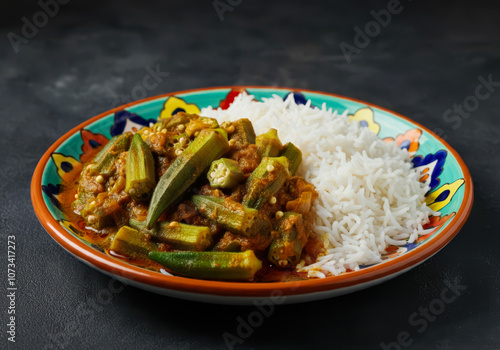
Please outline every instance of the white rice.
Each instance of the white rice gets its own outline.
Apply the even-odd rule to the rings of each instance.
[[[394,142],[388,143],[381,140],[369,129],[350,122],[346,111],[339,113],[326,108],[325,104],[320,108],[310,108],[310,101],[305,105],[297,105],[291,95],[284,101],[278,95],[260,102],[253,101],[254,97],[246,94],[240,94],[227,110],[204,108],[200,114],[222,121],[232,121],[245,117],[251,120],[258,135],[272,128],[276,128],[283,143],[292,142],[303,151],[303,162],[297,173],[316,186],[319,197],[314,203],[315,219],[314,229],[324,240],[327,250],[313,265],[300,267],[312,277],[321,277],[340,274],[349,270],[358,270],[360,266],[379,263],[388,245],[401,245],[414,242],[424,231],[422,226],[434,212],[426,206],[424,194],[430,189],[419,181],[420,173],[413,169],[408,152],[399,148]]]

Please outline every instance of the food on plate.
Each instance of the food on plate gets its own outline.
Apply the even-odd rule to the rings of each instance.
[[[199,115],[181,112],[138,130],[113,137],[93,158],[84,164],[80,176],[64,188],[66,216],[79,227],[84,238],[113,256],[146,268],[192,278],[259,282],[285,281],[334,275],[358,269],[362,266],[380,262],[388,246],[412,243],[425,231],[422,226],[434,212],[425,205],[426,186],[419,182],[419,173],[411,165],[407,151],[399,149],[396,144],[383,142],[373,132],[330,109],[296,104],[291,96],[285,100],[276,97],[257,102],[250,95],[240,94],[227,110],[204,108]]]
[[[290,175],[295,173],[314,186],[318,196],[311,203],[314,216],[312,231],[322,240],[324,249],[315,262],[302,258],[297,267],[297,271],[307,273],[309,277],[324,277],[357,270],[364,266],[380,263],[391,248],[414,243],[420,235],[428,233],[423,227],[428,222],[431,215],[438,215],[427,206],[425,200],[429,187],[419,181],[422,176],[419,170],[413,168],[409,151],[399,148],[396,142],[385,142],[376,135],[380,127],[375,121],[365,120],[359,122],[345,110],[335,110],[308,100],[305,104],[296,103],[292,93],[285,98],[276,95],[261,102],[255,100],[254,96],[243,93],[236,97],[232,104],[226,109],[208,107],[201,110],[201,114],[222,121],[234,121],[242,115],[251,121],[257,134],[262,135],[275,128],[284,144],[284,151],[280,154],[298,161],[290,165]],[[290,201],[284,211],[298,212],[297,206],[306,206],[310,203],[307,199],[308,194],[301,194],[302,200]],[[320,248],[308,243],[303,250],[310,251]],[[288,155],[296,153],[295,146],[302,152],[296,156]]]
[[[233,280],[263,280],[283,269],[293,270],[302,257],[314,262],[321,249],[307,252],[304,248],[309,241],[319,247],[321,243],[312,230],[313,218],[312,202],[317,196],[314,186],[294,174],[301,161],[301,151],[290,143],[284,148],[275,128],[257,137],[248,118],[220,124],[216,119],[181,112],[139,130],[133,136],[130,131],[112,138],[93,159],[86,163],[73,189],[76,193],[70,209],[83,220],[85,228],[101,237],[100,246],[112,255],[149,268],[164,269],[171,273],[195,278]]]
[[[262,269],[262,262],[256,256],[253,250],[247,250],[244,252],[196,252],[186,251],[170,252],[150,251],[149,257],[170,269],[180,274],[202,279],[235,280],[252,280],[256,272]]]

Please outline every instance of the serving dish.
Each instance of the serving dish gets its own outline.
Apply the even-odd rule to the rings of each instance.
[[[51,237],[70,253],[88,265],[125,283],[157,293],[179,298],[206,302],[230,304],[250,304],[256,300],[268,299],[276,303],[292,303],[323,299],[349,293],[381,283],[405,272],[425,261],[445,246],[460,230],[469,215],[473,201],[473,185],[468,169],[456,151],[431,131],[406,117],[368,103],[328,93],[286,88],[247,86],[232,86],[180,91],[145,99],[124,105],[96,116],[70,130],[53,144],[44,154],[36,167],[31,184],[31,196],[36,215]],[[426,225],[427,233],[419,238],[417,242],[400,247],[390,247],[382,262],[337,276],[290,282],[254,283],[207,281],[167,275],[135,266],[113,257],[82,239],[77,228],[67,221],[58,198],[66,181],[73,178],[81,169],[84,162],[88,160],[93,150],[111,137],[124,132],[136,130],[155,121],[159,115],[169,116],[181,111],[198,114],[201,108],[208,106],[227,108],[237,95],[244,91],[252,95],[258,100],[276,95],[284,98],[291,93],[298,104],[311,100],[313,106],[322,106],[348,112],[350,120],[369,128],[387,142],[394,141],[399,147],[408,149],[412,157],[412,162],[422,173],[421,181],[427,183],[431,188],[426,198],[429,206],[442,215],[431,218],[430,223]]]

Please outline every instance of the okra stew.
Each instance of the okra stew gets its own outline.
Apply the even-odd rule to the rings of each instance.
[[[275,129],[256,137],[252,123],[247,119],[221,123],[214,119],[182,112],[143,128],[134,133],[129,132],[113,137],[91,160],[84,164],[79,178],[66,191],[66,214],[84,233],[84,238],[102,248],[110,255],[142,267],[188,277],[204,279],[267,282],[307,278],[296,270],[297,264],[313,263],[324,247],[313,231],[312,203],[318,195],[313,185],[295,175],[302,160],[302,152],[291,143],[282,144]]]

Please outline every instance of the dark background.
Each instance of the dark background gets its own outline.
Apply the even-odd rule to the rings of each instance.
[[[388,1],[361,1],[339,2],[312,0],[300,2],[243,0],[220,19],[211,1],[114,1],[90,2],[75,0],[59,7],[58,13],[16,52],[9,41],[9,32],[22,36],[23,16],[31,20],[40,7],[36,2],[11,2],[0,5],[0,121],[0,230],[1,234],[0,265],[2,286],[6,286],[7,235],[16,235],[18,296],[16,344],[7,341],[7,297],[0,298],[0,348],[39,349],[203,349],[226,348],[222,334],[228,332],[237,335],[238,317],[246,319],[256,308],[201,304],[173,299],[128,287],[105,302],[95,302],[108,287],[110,278],[77,261],[54,242],[38,222],[30,203],[29,186],[33,170],[44,151],[67,130],[114,105],[140,83],[150,65],[170,74],[149,96],[185,89],[236,84],[274,85],[321,90],[372,102],[409,117],[440,133],[460,153],[471,172],[475,187],[475,203],[470,218],[456,238],[436,256],[402,276],[378,286],[356,293],[323,301],[279,307],[238,347],[244,349],[296,349],[325,347],[339,349],[380,349],[408,333],[412,349],[500,349],[500,291],[498,218],[500,211],[498,172],[500,86],[466,117],[444,118],[445,111],[475,94],[481,76],[500,83],[500,6],[471,2],[443,2],[401,1],[402,10],[348,63],[339,45],[343,42],[354,45],[355,27],[364,28],[373,18],[370,12],[386,9]],[[437,303],[448,282],[456,282],[468,288],[426,324],[412,325],[410,315]],[[83,318],[80,307],[89,310]]]

